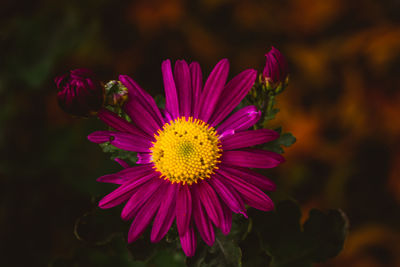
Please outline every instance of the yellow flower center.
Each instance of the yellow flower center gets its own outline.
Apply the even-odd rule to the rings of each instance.
[[[220,141],[215,129],[199,119],[181,117],[165,124],[154,136],[156,140],[153,147],[151,148],[152,160],[155,166],[154,168],[161,173],[163,178],[172,182],[191,184],[199,179],[209,178],[214,172],[222,151]]]

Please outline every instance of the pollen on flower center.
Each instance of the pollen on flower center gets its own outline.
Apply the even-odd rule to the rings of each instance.
[[[219,138],[214,128],[210,126],[201,120],[197,119],[181,117],[165,124],[154,136],[156,140],[151,150],[152,156],[152,161],[155,165],[155,169],[161,173],[163,178],[173,182],[188,184],[196,183],[198,179],[202,179],[209,178],[216,168],[219,159],[222,151]]]

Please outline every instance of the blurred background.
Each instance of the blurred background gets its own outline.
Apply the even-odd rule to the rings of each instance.
[[[288,58],[291,72],[289,88],[276,99],[281,111],[270,127],[280,126],[297,136],[297,142],[285,152],[287,162],[269,173],[278,183],[278,190],[297,199],[302,207],[304,220],[311,208],[329,209],[340,208],[347,214],[350,222],[350,232],[343,251],[338,257],[317,266],[400,266],[400,15],[400,1],[293,0],[275,1],[260,1],[206,0],[202,1],[164,0],[131,1],[127,0],[59,0],[19,1],[3,0],[0,13],[0,251],[2,266],[124,266],[137,266],[125,248],[124,234],[107,242],[93,232],[89,238],[94,243],[76,238],[76,221],[91,212],[97,212],[127,227],[129,223],[121,223],[116,209],[102,212],[95,209],[97,200],[112,189],[113,185],[96,183],[95,178],[120,169],[98,146],[87,141],[87,134],[104,126],[95,119],[77,119],[66,114],[58,107],[53,77],[74,68],[91,68],[105,81],[118,78],[118,74],[128,74],[154,96],[163,92],[160,64],[165,58],[199,61],[206,76],[219,59],[226,57],[231,63],[230,77],[247,68],[263,69],[265,54],[273,44]],[[150,264],[154,266],[174,266],[174,262],[168,263],[157,258]],[[97,227],[110,227],[109,223]]]

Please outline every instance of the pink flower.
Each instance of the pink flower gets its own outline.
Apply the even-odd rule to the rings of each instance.
[[[251,147],[274,140],[280,135],[269,129],[249,130],[260,118],[260,113],[255,106],[248,106],[230,114],[252,88],[258,72],[252,69],[245,70],[226,84],[229,68],[228,60],[223,59],[216,65],[203,86],[201,69],[198,63],[194,62],[189,65],[184,60],[176,61],[174,73],[169,60],[162,62],[162,69],[166,98],[165,110],[160,110],[152,97],[128,76],[122,75],[118,78],[128,89],[128,99],[123,108],[130,118],[131,123],[104,108],[98,113],[99,117],[115,131],[97,131],[88,136],[89,140],[96,143],[108,142],[121,149],[138,153],[137,166],[129,167],[123,162],[124,169],[119,172],[99,177],[98,181],[121,185],[98,203],[101,208],[111,208],[126,202],[120,217],[125,220],[133,220],[128,235],[128,242],[133,242],[138,239],[153,219],[150,241],[158,242],[165,236],[175,220],[183,250],[187,256],[194,256],[197,242],[195,228],[205,243],[211,246],[215,242],[214,226],[221,229],[223,235],[230,232],[232,221],[232,212],[242,214],[247,217],[245,204],[263,211],[270,211],[274,208],[273,201],[263,192],[275,190],[275,183],[249,168],[274,168],[285,160],[280,154]]]
[[[286,80],[288,75],[288,65],[286,60],[279,50],[272,46],[271,50],[265,55],[266,57],[266,63],[262,74],[265,82],[270,85],[274,87],[280,83],[285,83]]]
[[[55,78],[56,85],[59,91],[57,96],[60,107],[66,112],[73,115],[82,116],[87,116],[98,111],[102,107],[104,100],[104,89],[99,80],[97,80],[93,72],[87,69],[74,69],[76,70],[71,70],[69,74],[61,75]]]

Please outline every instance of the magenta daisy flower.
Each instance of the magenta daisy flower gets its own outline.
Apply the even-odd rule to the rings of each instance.
[[[195,228],[207,245],[212,246],[215,239],[214,226],[220,228],[223,234],[229,234],[232,221],[232,212],[246,215],[246,205],[268,212],[273,209],[273,201],[262,191],[270,191],[276,189],[274,183],[249,168],[273,168],[285,160],[277,153],[250,147],[271,141],[279,137],[278,133],[267,129],[247,130],[260,119],[260,113],[255,106],[247,106],[231,114],[233,110],[247,94],[254,83],[257,73],[252,69],[243,71],[226,84],[229,68],[228,60],[223,59],[214,67],[203,88],[201,68],[196,61],[188,65],[184,60],[176,61],[174,74],[169,60],[162,62],[162,69],[166,98],[165,110],[160,110],[151,96],[129,77],[123,75],[118,78],[129,89],[129,97],[124,107],[125,112],[129,115],[131,122],[126,121],[110,111],[103,109],[97,115],[116,131],[97,131],[88,136],[89,140],[98,143],[108,142],[121,149],[138,153],[138,166],[130,167],[122,161],[123,171],[101,177],[97,181],[119,184],[118,188],[103,198],[98,205],[102,208],[110,208],[126,202],[121,215],[124,220],[133,220],[128,235],[128,243],[133,242],[138,239],[150,222],[154,219],[151,231],[151,242],[158,242],[164,237],[175,220],[183,250],[187,256],[194,256],[197,242]]]

